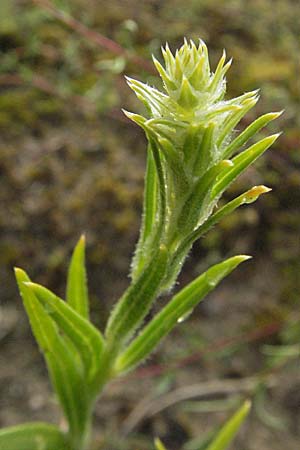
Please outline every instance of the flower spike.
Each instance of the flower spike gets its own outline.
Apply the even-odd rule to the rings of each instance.
[[[147,108],[148,115],[144,116],[125,112],[126,115],[143,128],[150,142],[148,158],[154,159],[161,175],[155,176],[151,171],[152,187],[157,194],[157,198],[151,197],[151,214],[152,232],[147,231],[147,240],[142,230],[132,266],[132,276],[134,280],[149,261],[142,256],[147,246],[164,244],[176,254],[178,250],[194,231],[208,220],[225,188],[268,148],[275,139],[274,137],[266,138],[250,147],[231,161],[230,158],[256,133],[269,122],[277,117],[279,113],[269,113],[258,119],[240,134],[236,136],[236,128],[247,112],[255,106],[259,99],[259,90],[248,92],[231,99],[225,99],[226,81],[225,76],[231,65],[232,59],[226,60],[226,53],[224,49],[214,72],[211,71],[207,46],[200,38],[198,46],[191,40],[184,39],[183,45],[173,54],[168,43],[162,48],[163,64],[153,57],[153,62],[163,82],[163,91],[127,77],[127,82]],[[144,222],[148,224],[147,212],[149,208],[144,206]],[[181,265],[190,247],[182,255]],[[176,280],[174,273],[169,279]]]

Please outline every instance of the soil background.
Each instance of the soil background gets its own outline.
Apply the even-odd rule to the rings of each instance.
[[[299,295],[300,289],[300,76],[299,50],[300,16],[298,2],[290,0],[212,0],[90,1],[2,0],[0,24],[0,281],[0,427],[36,420],[64,424],[47,378],[45,365],[34,341],[15,284],[12,268],[17,265],[27,270],[32,278],[63,296],[68,262],[72,249],[81,233],[85,232],[87,239],[87,262],[93,322],[103,330],[109,310],[128,284],[128,269],[139,229],[145,161],[145,139],[142,133],[121,114],[121,107],[138,112],[140,107],[124,80],[124,74],[155,84],[150,54],[160,58],[160,46],[168,41],[173,50],[181,44],[184,38],[204,39],[210,51],[212,69],[225,49],[235,62],[228,75],[228,97],[261,87],[261,100],[240,125],[240,130],[263,112],[286,109],[281,118],[260,133],[261,137],[280,129],[285,132],[270,152],[231,187],[225,199],[232,198],[254,185],[266,184],[274,190],[253,205],[242,208],[224,220],[193,248],[176,287],[183,286],[211,264],[238,253],[252,254],[254,258],[239,268],[184,322],[163,342],[156,353],[137,371],[108,386],[96,409],[94,428],[96,441],[93,450],[153,450],[153,438],[158,435],[169,450],[199,450],[208,432],[218,426],[232,413],[243,398],[252,398],[252,413],[231,448],[237,450],[298,450],[300,443],[300,378],[299,355],[300,331]],[[270,358],[271,347],[290,349],[278,359]]]

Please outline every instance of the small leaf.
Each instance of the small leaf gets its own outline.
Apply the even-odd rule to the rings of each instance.
[[[213,441],[207,448],[207,450],[225,450],[229,445],[232,441],[236,435],[240,427],[249,413],[251,406],[251,401],[245,401],[238,411],[226,422],[217,435]]]
[[[146,107],[153,115],[153,117],[168,116],[169,110],[169,105],[172,104],[172,100],[166,95],[162,93],[158,90],[130,77],[125,77],[129,86],[135,93],[138,98],[143,102]]]
[[[234,128],[240,121],[250,109],[254,107],[258,100],[257,91],[252,92],[245,94],[246,98],[242,102],[238,108],[230,114],[229,114],[227,118],[222,125],[222,130],[221,130],[217,140],[217,147],[223,146],[222,145],[225,140],[227,136],[231,134]]]
[[[135,254],[133,258],[131,276],[134,281],[141,272],[145,262],[146,253],[144,246],[145,243],[155,228],[158,205],[158,183],[155,165],[151,149],[149,147],[147,155],[147,166],[145,180],[144,198],[143,209],[142,223],[139,241],[136,248]]]
[[[135,366],[149,355],[160,341],[173,329],[181,318],[186,316],[210,291],[214,289],[219,282],[242,262],[250,258],[244,255],[240,255],[227,260],[210,268],[204,273],[173,297],[171,301],[161,310],[141,332],[138,336],[119,357],[116,362],[116,372],[122,372],[127,371]]]
[[[194,108],[198,103],[198,98],[194,88],[192,86],[187,78],[183,75],[179,91],[177,101],[179,105],[188,110]]]
[[[194,186],[190,196],[186,201],[178,220],[178,234],[181,236],[191,232],[197,225],[202,217],[202,213],[207,203],[207,200],[211,191],[211,188],[219,174],[227,171],[231,172],[232,162],[229,160],[222,160],[209,169],[196,183]]]
[[[164,289],[168,289],[172,286],[176,279],[179,271],[181,269],[182,263],[187,254],[194,242],[206,233],[222,219],[227,216],[236,209],[242,205],[251,203],[258,199],[260,195],[271,191],[271,189],[263,185],[255,186],[226,204],[220,208],[201,225],[198,227],[183,240],[173,256],[172,260],[169,264],[168,273],[164,282]]]
[[[153,155],[153,159],[155,164],[158,182],[159,194],[159,202],[158,217],[159,227],[163,227],[165,221],[166,211],[166,182],[165,175],[161,158],[161,154],[156,142],[151,136],[148,136],[149,141],[151,150]]]
[[[6,428],[0,430],[0,449],[3,450],[71,450],[65,435],[55,426],[50,424],[35,422],[37,423],[29,423],[12,427]]]
[[[232,182],[261,155],[276,141],[280,134],[276,134],[267,137],[263,139],[232,159],[233,165],[230,169],[225,172],[223,176],[221,175],[219,179],[216,183],[212,190],[211,198],[214,199],[223,192],[229,185]]]
[[[269,113],[265,114],[260,117],[250,124],[243,132],[238,135],[224,151],[223,158],[228,158],[245,144],[252,137],[261,129],[266,126],[269,122],[273,121],[281,115],[283,111],[279,111],[281,112]]]
[[[154,442],[156,450],[167,450],[165,446],[163,444],[159,438],[155,438]]]
[[[89,304],[86,272],[85,265],[85,239],[84,235],[82,235],[74,250],[71,260],[69,268],[67,282],[66,299],[70,306],[79,314],[83,317],[88,319],[89,315]]]
[[[167,187],[172,190],[174,197],[182,196],[188,190],[189,186],[189,181],[186,175],[181,155],[174,146],[169,139],[159,138],[158,140],[159,146],[166,160],[167,164],[171,170],[172,178],[174,182],[174,186],[171,185]]]
[[[226,53],[224,49],[223,52],[222,56],[219,61],[217,67],[213,76],[210,84],[209,87],[210,92],[214,92],[219,87],[221,81],[221,88],[222,86],[222,81],[224,77],[225,74],[229,68],[231,64],[232,60],[228,61],[224,68],[224,64],[226,59]],[[225,86],[224,85],[223,90],[225,90]]]
[[[174,90],[178,89],[177,88],[176,84],[173,82],[167,74],[165,70],[157,59],[153,56],[152,57],[153,61],[157,70],[158,70],[159,74],[161,77],[164,83],[165,87],[167,91]]]
[[[197,158],[194,165],[193,170],[195,176],[201,176],[207,169],[207,167],[210,167],[213,160],[213,151],[215,150],[213,144],[213,137],[215,129],[215,123],[211,122],[207,124],[204,130],[203,136],[198,150],[197,151]]]
[[[87,320],[82,317],[65,302],[50,291],[42,286],[34,283],[28,282],[26,284],[32,291],[37,298],[47,309],[48,313],[53,319],[59,327],[73,343],[81,358],[85,367],[85,371],[89,375],[90,379],[97,370],[98,370],[104,345],[104,341],[100,332]]]
[[[157,210],[157,178],[154,160],[153,157],[152,152],[148,150],[147,157],[147,167],[145,181],[144,207],[143,220],[144,224],[143,241],[144,242],[150,234],[152,230],[155,223],[156,214]]]
[[[29,318],[32,330],[41,350],[44,354],[53,385],[70,425],[71,430],[76,434],[86,420],[85,416],[87,412],[87,401],[85,385],[82,375],[81,368],[74,355],[74,347],[69,345],[60,334],[58,329],[55,323],[38,300],[32,290],[25,283],[31,281],[26,273],[20,269],[15,268],[15,272],[18,284],[25,308]]]

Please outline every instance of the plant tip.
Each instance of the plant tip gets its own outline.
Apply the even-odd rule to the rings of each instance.
[[[277,118],[281,116],[285,111],[284,109],[281,110],[277,112],[272,113],[274,114],[274,118]]]
[[[264,185],[263,185],[254,186],[249,192],[248,190],[249,195],[260,195],[272,191],[272,189]]]
[[[250,399],[246,399],[243,405],[243,406],[247,412],[249,411],[252,405],[252,403]]]
[[[278,133],[273,134],[267,137],[266,140],[268,140],[272,143],[274,143],[282,134],[282,132],[278,132]]]
[[[248,259],[252,259],[252,257],[253,256],[249,255],[242,254],[238,256],[242,262],[245,261],[250,260]]]

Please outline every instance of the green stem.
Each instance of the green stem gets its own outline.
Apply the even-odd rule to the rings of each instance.
[[[71,450],[87,450],[90,442],[91,433],[92,413],[93,408],[90,406],[86,413],[85,418],[76,430],[70,428],[69,435],[69,440],[71,444]]]
[[[105,334],[106,334],[107,341],[113,350],[116,348],[120,349],[130,338],[141,323],[150,309],[152,304],[159,292],[159,287],[165,275],[168,261],[168,250],[163,244],[159,248],[148,265],[143,271],[137,280],[132,283],[117,303],[110,316],[107,325]]]

